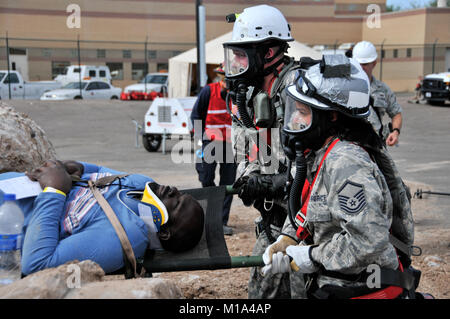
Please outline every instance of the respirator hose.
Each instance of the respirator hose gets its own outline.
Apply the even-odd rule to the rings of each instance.
[[[301,201],[303,186],[305,182],[307,169],[305,157],[304,156],[302,147],[300,142],[296,142],[295,145],[296,160],[295,158],[296,171],[294,179],[291,186],[289,194],[288,209],[288,213],[291,224],[294,229],[297,230],[298,226],[295,222],[295,217],[297,213],[301,207]],[[289,170],[287,174],[290,174]],[[289,168],[291,165],[289,163]]]
[[[247,86],[243,83],[238,84],[238,88],[236,96],[236,101],[240,117],[242,122],[245,126],[247,128],[255,128],[254,124],[249,115],[246,106],[246,100]]]

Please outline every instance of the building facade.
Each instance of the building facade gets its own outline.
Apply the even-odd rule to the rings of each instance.
[[[78,64],[78,58],[82,64],[108,65],[114,74],[113,84],[121,87],[139,81],[147,71],[152,72],[167,70],[169,58],[196,46],[196,0],[190,0],[24,0],[5,0],[0,2],[0,69],[6,69],[6,36],[8,40],[11,67],[20,70],[26,80],[48,80],[61,73],[67,65]],[[372,42],[379,47],[383,60],[375,75],[379,76],[397,91],[411,90],[419,74],[430,73],[432,66],[437,71],[444,71],[450,43],[450,9],[424,9],[387,14],[385,0],[275,0],[269,1],[203,0],[206,11],[206,42],[230,31],[233,26],[225,22],[225,15],[234,12],[241,12],[245,7],[265,3],[275,6],[282,11],[291,25],[293,35],[296,40],[311,46],[320,45],[335,49],[344,43],[355,43],[364,39]]]

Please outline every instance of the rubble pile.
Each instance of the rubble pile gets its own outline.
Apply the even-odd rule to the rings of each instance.
[[[47,160],[56,159],[56,153],[53,146],[47,137],[45,132],[29,117],[25,114],[17,112],[15,109],[0,101],[0,173],[12,171],[21,172],[30,171],[42,165]]]

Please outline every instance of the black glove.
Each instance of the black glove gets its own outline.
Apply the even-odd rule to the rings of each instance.
[[[246,206],[251,206],[256,199],[262,199],[267,197],[274,198],[279,198],[284,196],[284,187],[286,183],[287,179],[287,175],[283,173],[284,174],[269,175],[253,174],[246,176],[240,178],[234,183],[233,188],[241,188],[238,195]]]
[[[245,191],[245,187],[247,184],[250,177],[248,174],[247,176],[243,176],[236,180],[234,184],[233,183],[233,188],[239,190],[238,195],[239,198],[241,199],[245,206],[251,206],[255,199],[248,196],[249,194]]]

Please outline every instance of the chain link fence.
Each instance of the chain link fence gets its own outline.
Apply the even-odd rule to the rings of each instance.
[[[47,39],[0,37],[0,70],[15,70],[20,72],[26,81],[34,81],[53,80],[58,74],[63,74],[66,67],[70,65],[107,65],[111,71],[113,84],[122,88],[129,84],[138,82],[149,72],[163,72],[168,70],[168,59],[196,46],[195,42],[178,43],[160,42],[150,42],[144,38],[142,42],[124,41],[104,41],[72,39]],[[375,70],[375,76],[382,80],[398,81],[403,80],[414,81],[420,76],[433,73],[450,71],[450,43],[441,43],[437,38],[434,43],[418,44],[408,44],[374,43],[378,51],[378,64]],[[346,47],[337,42],[315,47],[325,53],[345,53],[351,46]]]
[[[40,39],[4,37],[0,37],[0,69],[4,70],[8,69],[20,71],[25,80],[32,81],[52,80],[58,75],[63,73],[65,68],[70,65],[105,65],[109,67],[115,83],[120,86],[139,81],[149,72],[163,72],[168,70],[168,59],[194,47],[195,43],[188,42],[184,43],[150,42],[145,39],[141,42],[131,41],[102,41],[71,39]]]

